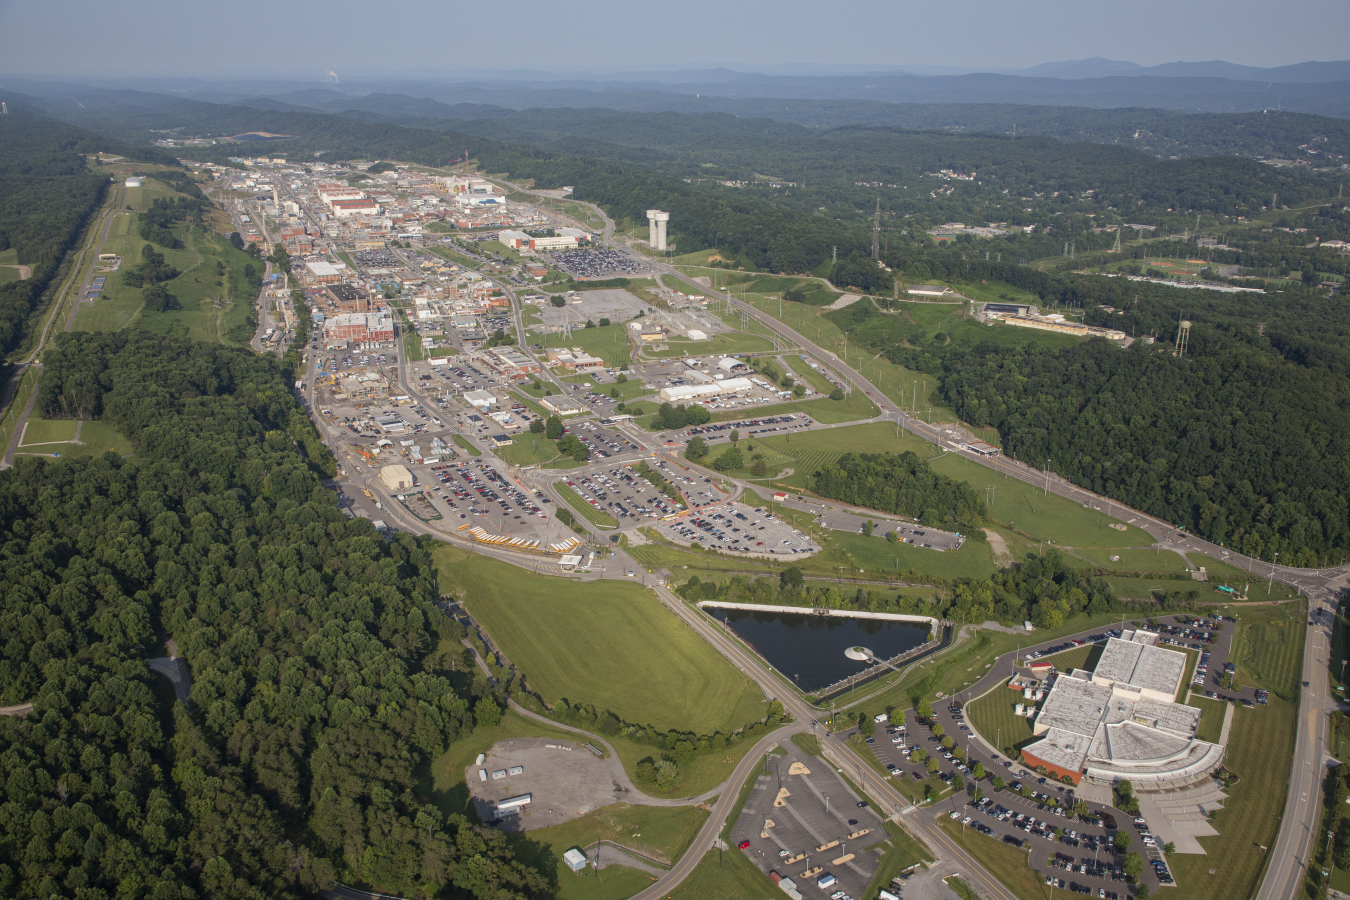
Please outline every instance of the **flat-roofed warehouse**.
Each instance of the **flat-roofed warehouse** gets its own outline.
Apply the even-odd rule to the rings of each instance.
[[[662,402],[685,402],[694,399],[723,396],[753,389],[753,384],[748,378],[728,378],[728,379],[700,384],[680,385],[664,388],[659,393],[659,397]]]

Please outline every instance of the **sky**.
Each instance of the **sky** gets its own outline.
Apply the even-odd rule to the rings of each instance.
[[[6,48],[0,71],[15,76],[320,77],[327,70],[361,76],[523,70],[556,72],[665,70],[722,66],[742,71],[838,65],[920,65],[1005,69],[1097,56],[1149,65],[1178,61],[1219,60],[1264,67],[1349,57],[1350,1],[1331,0],[1134,0],[1131,4],[1101,0],[961,0],[957,3],[903,0],[780,0],[775,3],[716,0],[669,0],[663,3],[514,0],[508,4],[454,0],[235,0],[210,4],[192,0],[0,0],[0,29]]]

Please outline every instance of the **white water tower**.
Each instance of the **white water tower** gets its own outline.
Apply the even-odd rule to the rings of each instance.
[[[670,213],[659,210],[651,209],[646,212],[649,223],[649,246],[658,251],[665,251],[667,247],[667,224],[670,217]]]

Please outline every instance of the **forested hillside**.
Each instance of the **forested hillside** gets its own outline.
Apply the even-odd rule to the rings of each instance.
[[[48,414],[100,415],[136,443],[136,457],[52,461],[26,457],[0,477],[0,622],[0,702],[35,704],[28,717],[0,717],[0,781],[5,785],[0,830],[0,893],[10,897],[299,898],[338,878],[406,896],[429,896],[449,887],[458,896],[505,898],[544,896],[549,888],[542,876],[515,861],[503,835],[454,817],[443,821],[422,779],[426,764],[460,734],[497,720],[499,708],[482,683],[439,663],[438,638],[459,638],[458,628],[432,605],[437,591],[428,551],[407,534],[385,542],[366,520],[344,518],[319,479],[321,444],[301,453],[312,431],[275,360],[232,349],[135,332],[62,336],[46,354],[39,406]],[[191,709],[173,703],[167,682],[145,665],[171,637],[192,669]]]
[[[1272,559],[1276,551],[1286,564],[1317,568],[1350,546],[1350,379],[1319,367],[1304,367],[1255,350],[1213,330],[1193,336],[1186,360],[1139,345],[1125,352],[1101,339],[1056,352],[1030,345],[1017,351],[982,345],[969,352],[954,352],[943,359],[942,395],[964,420],[998,428],[1006,452],[1038,468],[1046,460],[1053,471],[1089,488],[1257,558]]]
[[[9,115],[0,116],[0,251],[15,249],[18,264],[32,267],[31,279],[0,283],[0,355],[19,347],[28,334],[28,323],[52,281],[66,252],[71,249],[81,228],[102,202],[109,181],[86,165],[85,155],[100,151],[127,154],[139,159],[174,162],[158,150],[137,147],[51,119],[20,104],[9,104]]]

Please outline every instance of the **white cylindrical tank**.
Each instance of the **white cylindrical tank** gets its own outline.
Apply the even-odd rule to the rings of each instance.
[[[657,231],[656,218],[657,210],[650,209],[646,212],[649,223],[649,246],[656,248],[657,244]]]
[[[1024,716],[1024,705],[1020,703],[1015,704],[1015,712],[1017,716]]]
[[[667,249],[667,226],[670,216],[668,212],[660,211],[656,211],[655,220],[656,230],[657,228],[655,248],[659,251],[663,251]]]
[[[1024,699],[1032,699],[1034,693],[1032,687],[1027,687],[1023,689],[1023,695]]]

